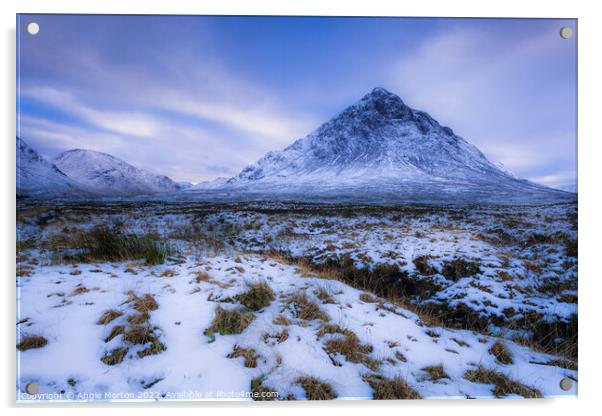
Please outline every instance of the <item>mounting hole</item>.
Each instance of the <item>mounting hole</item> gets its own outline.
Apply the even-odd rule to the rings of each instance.
[[[573,381],[570,378],[566,377],[560,381],[560,388],[565,391],[567,391],[571,389],[573,385]]]
[[[39,389],[37,384],[35,383],[29,383],[25,386],[25,390],[29,395],[33,395],[37,394]]]
[[[40,28],[38,23],[34,22],[29,22],[26,27],[27,31],[30,35],[37,35],[39,32]]]
[[[564,39],[569,39],[572,37],[573,33],[572,28],[568,26],[565,26],[560,29],[560,36]]]

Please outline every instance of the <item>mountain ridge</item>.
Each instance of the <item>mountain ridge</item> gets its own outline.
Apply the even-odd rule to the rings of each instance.
[[[44,158],[23,140],[17,136],[16,139],[16,193],[18,198],[29,197],[46,198],[55,197],[84,196],[86,193],[79,185],[52,163]]]
[[[179,191],[186,188],[186,184],[173,182],[169,177],[152,173],[136,167],[112,155],[106,153],[83,149],[73,149],[63,152],[53,159],[49,160],[42,156],[17,135],[16,140],[16,192],[18,198],[51,199],[89,198],[104,197],[122,197]]]
[[[178,191],[180,189],[176,183],[166,176],[152,173],[136,167],[110,154],[86,149],[71,149],[60,154],[53,159],[54,164],[63,172],[78,182],[86,189],[95,194],[113,196],[123,195],[124,196]]]
[[[48,162],[32,149],[17,138],[18,195],[46,197],[76,197],[85,196],[130,198],[138,196],[168,200],[281,200],[307,202],[418,203],[469,204],[473,203],[520,204],[576,201],[576,194],[543,186],[517,177],[491,161],[475,146],[456,134],[450,127],[443,126],[426,112],[412,109],[398,96],[379,86],[305,136],[296,140],[282,150],[270,152],[231,178],[219,178],[197,184],[177,183],[167,177],[142,170],[110,154],[84,149],[73,149],[62,153]],[[34,183],[37,174],[40,183]],[[21,157],[26,163],[18,163]]]

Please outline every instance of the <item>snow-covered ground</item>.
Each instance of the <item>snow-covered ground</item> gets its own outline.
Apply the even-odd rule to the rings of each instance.
[[[406,397],[438,398],[567,396],[577,394],[577,373],[573,353],[557,356],[542,352],[540,330],[557,328],[549,343],[565,347],[577,312],[576,204],[535,207],[335,207],[287,204],[189,205],[135,205],[18,207],[18,343],[34,335],[47,340],[40,347],[18,351],[18,399],[32,399],[24,392],[29,382],[38,384],[40,397],[61,400],[250,399],[251,392],[277,392],[279,399],[332,398],[386,398],[387,382],[397,380],[407,388]],[[99,225],[121,233],[143,235],[167,242],[173,249],[164,264],[148,265],[142,260],[81,263],[61,260],[80,236]],[[256,287],[267,287],[273,293],[263,305],[249,308],[241,295]],[[227,314],[243,323],[234,333],[220,335],[213,320]],[[361,276],[381,277],[388,273],[387,290],[360,280]],[[574,381],[570,390],[564,392],[558,383],[566,376]]]

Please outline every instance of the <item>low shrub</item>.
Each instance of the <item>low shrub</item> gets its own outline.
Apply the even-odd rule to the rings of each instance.
[[[25,351],[31,349],[41,348],[47,345],[48,341],[45,337],[38,335],[22,335],[19,344],[16,345],[17,349],[21,351]]]
[[[155,337],[152,342],[150,346],[142,350],[137,352],[138,357],[143,358],[150,355],[154,355],[159,354],[167,349],[167,348],[164,343],[162,343],[159,339]]]
[[[103,356],[101,360],[104,364],[112,366],[121,363],[124,359],[129,350],[129,349],[124,347],[120,347],[114,349]]]
[[[128,299],[123,303],[133,303],[133,309],[141,313],[146,313],[157,310],[159,306],[155,299],[153,295],[149,294],[146,294],[141,297],[130,291]]]
[[[123,325],[117,325],[112,328],[112,329],[108,336],[105,338],[104,342],[107,343],[119,335],[124,334],[125,330],[125,326]]]
[[[257,311],[266,307],[269,306],[274,299],[274,293],[268,284],[264,282],[249,284],[247,290],[243,293],[235,296],[234,299],[239,302],[250,310]]]
[[[437,365],[435,366],[431,366],[423,368],[422,371],[423,371],[429,376],[429,380],[435,382],[442,379],[449,378],[448,374],[445,371],[442,365]]]
[[[337,397],[335,390],[328,384],[316,378],[312,377],[298,377],[295,382],[301,386],[304,390],[306,394],[307,400],[331,400]]]
[[[465,371],[464,378],[472,382],[482,384],[490,384],[495,386],[492,392],[497,398],[513,394],[519,395],[525,398],[541,398],[543,397],[542,393],[538,390],[515,381],[502,373],[484,368],[481,366],[474,370]]]
[[[299,319],[310,321],[315,320],[321,320],[327,323],[330,319],[329,316],[323,311],[320,308],[317,304],[308,299],[308,297],[304,294],[295,294],[289,297],[288,303],[293,309],[295,316]]]
[[[111,309],[109,309],[104,312],[97,322],[98,325],[107,325],[114,320],[123,315],[123,313],[119,311]]]
[[[237,334],[241,333],[251,324],[255,317],[252,313],[244,312],[237,310],[228,310],[224,309],[220,306],[218,306],[215,311],[215,316],[211,324],[211,326],[204,331],[204,335],[211,335],[215,333],[222,335]]]
[[[499,340],[497,340],[488,351],[492,355],[497,359],[495,360],[501,364],[513,364],[513,358],[511,352],[505,344]]]
[[[125,331],[123,337],[123,341],[133,344],[144,344],[152,341],[156,339],[153,329],[147,326],[137,325],[129,327]]]
[[[271,401],[277,399],[277,393],[272,389],[263,385],[264,380],[266,376],[262,375],[251,380],[251,385],[252,399],[255,401]]]
[[[418,392],[408,385],[405,380],[398,376],[392,379],[385,378],[384,376],[378,375],[368,375],[363,378],[370,386],[373,390],[373,400],[392,400],[415,399],[420,399],[422,398]]]
[[[347,330],[343,336],[337,336],[327,341],[325,347],[326,351],[330,354],[342,354],[349,362],[362,364],[374,371],[380,366],[380,361],[370,358],[369,354],[373,351],[373,346],[361,344],[356,334]]]
[[[455,282],[462,278],[472,276],[481,272],[479,265],[475,262],[471,262],[460,258],[457,258],[449,262],[445,262],[443,266],[442,275],[448,279]]]
[[[248,368],[255,368],[257,365],[258,356],[255,350],[250,348],[242,348],[235,344],[232,354],[231,352],[226,358],[235,358],[244,357],[244,366]]]
[[[425,275],[433,275],[438,273],[438,271],[435,267],[431,265],[429,261],[432,258],[429,256],[419,256],[414,259],[413,262],[416,269],[420,274]]]

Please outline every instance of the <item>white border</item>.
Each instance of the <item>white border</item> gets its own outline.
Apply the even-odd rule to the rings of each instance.
[[[2,57],[0,66],[3,96],[0,106],[4,133],[2,144],[2,199],[0,204],[2,227],[2,304],[4,309],[2,351],[2,404],[10,411],[42,411],[47,415],[76,414],[85,406],[90,413],[106,416],[107,411],[125,414],[140,412],[146,415],[163,414],[174,411],[198,415],[203,412],[274,414],[302,414],[319,411],[344,412],[346,416],[378,412],[417,412],[438,415],[458,414],[464,416],[485,413],[489,416],[528,411],[562,416],[593,413],[602,383],[601,331],[600,324],[602,296],[602,272],[597,260],[601,256],[600,193],[602,158],[601,146],[602,136],[600,127],[602,120],[600,79],[602,72],[600,55],[602,36],[602,16],[596,12],[596,1],[537,1],[514,0],[496,1],[456,0],[387,1],[383,0],[358,1],[348,0],[116,0],[3,0],[0,4],[2,27]],[[579,19],[579,220],[580,369],[579,399],[524,401],[515,400],[466,402],[462,401],[380,402],[277,403],[253,404],[236,402],[220,403],[193,403],[52,405],[48,406],[15,405],[15,333],[14,329],[15,299],[14,273],[15,211],[15,13],[53,13],[208,14],[331,15],[485,17],[559,17]]]

